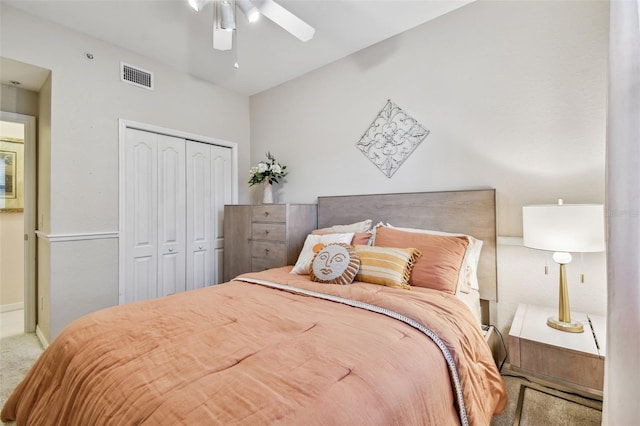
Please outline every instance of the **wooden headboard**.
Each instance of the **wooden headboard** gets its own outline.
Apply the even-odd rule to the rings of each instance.
[[[483,245],[478,270],[478,277],[480,289],[480,299],[497,301],[496,230],[495,189],[475,190],[390,194],[318,197],[318,227],[322,228],[338,224],[346,224],[372,218],[374,225],[381,221],[396,226],[426,229],[471,235],[483,241]]]

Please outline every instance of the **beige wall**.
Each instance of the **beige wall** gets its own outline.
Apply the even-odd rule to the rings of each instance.
[[[7,112],[11,112],[25,115],[36,116],[38,115],[38,106],[39,100],[36,92],[2,84],[0,87],[0,110]]]
[[[608,2],[478,1],[270,90],[251,97],[252,163],[259,161],[269,149],[289,169],[289,177],[276,196],[283,202],[312,202],[320,195],[425,191],[491,187],[497,190],[497,230],[501,237],[521,237],[521,209],[524,204],[549,203],[563,197],[567,203],[603,202],[607,74]],[[557,269],[552,267],[550,276],[543,275],[544,259],[539,253],[521,246],[516,238],[501,238],[498,255],[499,304],[494,305],[494,321],[506,332],[519,302],[555,306],[557,298]],[[354,146],[389,98],[432,131],[391,179],[384,175]],[[585,257],[586,285],[578,284],[579,257],[568,267],[572,308],[602,314],[606,311],[606,281],[604,253]]]
[[[31,16],[0,2],[0,51],[4,57],[50,70],[50,123],[40,124],[39,168],[38,227],[41,232],[39,242],[47,245],[48,258],[39,257],[39,281],[48,270],[48,290],[39,282],[39,297],[44,297],[45,312],[49,308],[50,334],[46,338],[53,338],[70,320],[87,312],[118,304],[118,282],[116,273],[97,275],[99,271],[115,267],[113,260],[117,258],[117,240],[82,240],[59,242],[56,236],[98,233],[118,233],[118,119],[125,119],[237,143],[239,147],[238,170],[247,170],[249,166],[249,102],[248,98],[178,72],[172,68],[126,50]],[[154,72],[156,89],[152,91],[122,83],[119,78],[120,61]],[[240,202],[248,198],[244,175],[238,184]],[[82,267],[75,270],[68,265],[74,259],[83,259]],[[94,54],[94,60],[85,59],[86,50]],[[39,248],[39,256],[46,254]]]
[[[23,212],[6,213],[0,213],[0,306],[4,310],[8,310],[11,308],[19,308],[24,299],[24,250],[22,250],[24,229]]]

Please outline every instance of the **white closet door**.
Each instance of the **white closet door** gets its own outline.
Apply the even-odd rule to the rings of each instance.
[[[158,263],[158,284],[157,293],[159,297],[185,291],[186,287],[185,266],[185,184],[185,140],[164,135],[158,135]]]
[[[186,151],[187,161],[187,252],[186,263],[187,267],[186,284],[188,290],[205,287],[214,283],[214,266],[212,262],[212,213],[211,209],[212,189],[211,185],[212,163],[210,145],[191,141],[187,141]]]
[[[125,246],[124,277],[125,281],[124,292],[124,299],[125,303],[157,297],[157,259],[158,253],[157,240],[158,236],[157,229],[157,138],[155,134],[127,128],[126,133],[125,158],[125,174],[127,182],[124,189],[125,193],[125,211],[124,232]]]
[[[232,202],[231,189],[231,149],[223,147],[190,141],[187,141],[187,283],[187,289],[199,288],[222,282],[223,252],[224,241],[222,233],[224,204]]]
[[[211,146],[212,158],[212,180],[213,178],[212,186],[214,190],[213,202],[212,206],[213,218],[212,222],[213,226],[214,261],[215,271],[214,283],[218,283],[223,282],[223,264],[224,244],[223,225],[224,205],[233,203],[232,192],[232,162],[231,149],[219,146]]]
[[[222,281],[223,257],[223,205],[233,203],[232,186],[233,165],[231,148],[190,141],[180,138],[127,128],[125,134],[123,179],[123,218],[121,239],[123,276],[121,303],[139,301],[215,284]]]

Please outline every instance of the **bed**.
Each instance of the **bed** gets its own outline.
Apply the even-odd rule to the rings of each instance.
[[[478,316],[458,294],[414,285],[409,289],[355,280],[349,286],[314,282],[309,275],[290,273],[298,264],[240,276],[227,283],[147,301],[110,308],[86,316],[69,325],[50,345],[7,401],[1,412],[2,421],[17,420],[17,424],[267,424],[322,425],[357,424],[401,425],[486,424],[507,405],[504,385],[480,329]],[[492,190],[318,198],[318,220],[320,229],[369,219],[390,225],[474,235],[483,241],[481,260],[478,264],[478,298],[495,293],[495,194]],[[365,266],[368,250],[386,252],[396,248],[358,246]],[[385,232],[404,233],[387,227],[380,234],[381,242]]]

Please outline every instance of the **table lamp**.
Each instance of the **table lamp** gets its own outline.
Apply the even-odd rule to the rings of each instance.
[[[552,317],[548,318],[547,325],[558,330],[578,333],[583,331],[582,323],[571,320],[566,273],[566,264],[570,263],[572,259],[570,252],[599,252],[605,250],[604,227],[604,209],[602,205],[590,204],[563,204],[562,200],[558,200],[558,204],[550,205],[531,205],[523,207],[523,241],[525,246],[530,248],[554,252],[552,259],[560,265],[559,288],[559,313],[558,318]]]

